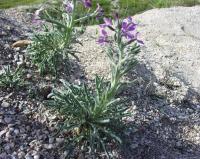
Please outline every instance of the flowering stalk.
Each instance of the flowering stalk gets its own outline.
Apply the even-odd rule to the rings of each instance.
[[[111,74],[110,87],[106,94],[106,97],[105,97],[108,102],[115,97],[115,96],[118,92],[118,91],[121,86],[121,78],[125,75],[126,75],[129,70],[133,68],[136,63],[135,55],[139,53],[140,51],[140,45],[138,44],[143,44],[143,42],[142,41],[138,39],[138,33],[136,30],[136,26],[137,26],[133,21],[131,17],[128,18],[123,20],[119,20],[118,16],[119,15],[115,16],[115,21],[112,20],[108,18],[104,18],[104,24],[100,25],[101,30],[101,34],[99,38],[98,43],[101,45],[108,45],[108,50],[107,54],[109,58],[110,62],[111,70]],[[109,39],[108,32],[107,30],[114,32],[114,37],[113,39]]]
[[[45,25],[45,32],[41,34],[34,35],[33,42],[30,46],[29,52],[31,52],[33,62],[39,67],[40,73],[46,73],[46,70],[49,70],[57,76],[58,69],[63,63],[69,65],[69,54],[77,59],[76,53],[72,48],[72,43],[80,43],[77,41],[77,37],[80,32],[75,29],[76,24],[85,20],[91,17],[98,16],[102,13],[102,8],[98,5],[97,9],[93,12],[79,19],[76,19],[76,14],[78,5],[80,2],[84,5],[87,10],[92,6],[91,0],[65,0],[61,8],[61,13],[60,18],[56,17],[48,12],[47,10],[42,10],[45,8],[41,8],[35,12],[33,22],[38,25],[47,22],[53,25],[51,28]],[[66,71],[70,72],[69,71],[68,67]]]
[[[112,78],[108,84],[102,78],[96,77],[95,80],[95,90],[85,85],[74,85],[62,80],[63,84],[63,89],[54,89],[50,97],[53,99],[47,103],[51,106],[63,116],[65,120],[60,122],[61,130],[68,131],[70,135],[68,143],[80,147],[84,152],[88,152],[92,157],[89,158],[95,158],[95,153],[102,149],[106,152],[107,158],[111,158],[106,147],[108,142],[122,143],[121,139],[118,137],[119,133],[119,129],[124,128],[124,124],[123,119],[129,115],[127,108],[116,95],[119,91],[122,84],[120,79],[136,64],[135,56],[140,50],[140,45],[137,43],[144,43],[137,38],[136,25],[131,18],[120,20],[117,16],[114,21],[108,18],[104,18],[105,23],[101,25],[101,34],[98,41],[101,45],[108,45],[109,50],[107,54],[110,60]],[[114,39],[109,34],[108,29],[114,32]]]

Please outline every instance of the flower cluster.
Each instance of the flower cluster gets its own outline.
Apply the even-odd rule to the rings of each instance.
[[[38,25],[42,24],[43,22],[43,21],[40,17],[40,15],[41,11],[45,8],[42,7],[37,10],[35,12],[33,16],[33,21],[32,19],[33,24]]]
[[[87,8],[91,8],[92,7],[92,3],[91,0],[82,0],[83,5]]]
[[[121,21],[120,21],[118,16],[115,16],[115,21],[114,21],[110,18],[104,18],[104,24],[101,24],[100,27],[100,33],[101,33],[97,42],[101,45],[103,45],[110,42],[109,39],[108,33],[106,29],[107,28],[112,31],[113,31],[119,35],[121,36],[119,37],[126,39],[129,43],[132,42],[136,41],[140,44],[144,44],[143,41],[139,40],[138,38],[138,34],[139,34],[136,30],[136,28],[137,24],[135,24],[132,17],[129,17]]]
[[[86,8],[91,8],[92,6],[92,1],[90,0],[76,0],[78,1],[74,0],[76,1],[69,0],[65,0],[67,1],[63,1],[63,5],[64,9],[67,14],[71,14],[74,10],[74,4],[75,6],[74,2],[75,3],[81,2],[84,6]],[[33,21],[32,19],[33,24],[38,25],[42,24],[44,22],[41,18],[40,15],[41,11],[45,8],[41,7],[40,9],[36,10],[33,16]],[[97,7],[95,11],[94,12],[96,16],[97,20],[98,19],[103,16],[104,12],[103,8],[98,4],[100,3],[97,3]]]
[[[64,1],[63,4],[67,13],[72,13],[72,12],[74,9],[74,3],[73,5],[74,2],[70,0],[71,1]],[[78,3],[80,1],[84,6],[86,8],[91,8],[92,7],[92,3],[91,0],[79,0]]]
[[[97,3],[97,9],[96,10],[97,14],[96,18],[98,19],[104,15],[104,9],[99,5],[101,4]]]
[[[73,1],[64,1],[63,4],[65,7],[66,12],[68,13],[72,13],[73,9],[74,11],[74,6]],[[83,2],[82,3],[85,7],[86,8],[91,8],[92,7],[92,3],[91,0],[82,0],[79,2]]]
[[[63,4],[65,8],[65,11],[68,13],[72,13],[72,12],[74,9],[74,5],[72,1],[66,1],[68,2],[64,2]]]

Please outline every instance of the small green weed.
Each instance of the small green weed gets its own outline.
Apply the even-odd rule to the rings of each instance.
[[[127,116],[126,110],[127,108],[122,107],[121,99],[107,99],[108,97],[109,87],[107,87],[102,78],[96,77],[95,83],[96,87],[94,92],[89,88],[85,85],[78,86],[62,81],[64,86],[62,90],[54,90],[52,94],[54,99],[47,104],[59,112],[59,114],[63,116],[64,120],[61,124],[61,131],[66,131],[70,134],[67,139],[70,145],[74,145],[74,148],[78,147],[84,152],[89,152],[89,155],[94,156],[96,151],[102,149],[107,153],[108,157],[109,156],[106,148],[106,144],[111,141],[115,142],[122,143],[121,139],[118,136],[120,130],[123,126],[122,118]]]
[[[0,74],[0,87],[13,88],[17,88],[24,85],[24,82],[22,78],[23,72],[22,73],[22,69],[23,68],[19,67],[15,70],[11,70],[10,66],[5,67],[3,68],[3,72],[4,73]]]
[[[70,70],[69,64],[70,62],[70,55],[77,59],[75,53],[78,53],[73,50],[72,44],[77,43],[81,43],[77,39],[81,32],[79,29],[75,28],[76,23],[81,23],[92,17],[99,15],[101,10],[99,6],[95,11],[91,13],[88,11],[86,15],[76,18],[77,8],[80,5],[78,1],[74,0],[72,1],[64,1],[61,6],[54,5],[56,6],[51,6],[51,11],[49,8],[45,9],[41,8],[35,12],[33,21],[36,25],[40,25],[44,24],[44,33],[35,34],[32,39],[33,43],[29,46],[28,51],[32,60],[34,64],[38,67],[41,74],[50,73],[58,77],[58,72],[61,67],[65,66],[66,70]],[[55,10],[57,16],[53,15]],[[89,7],[84,7],[87,8]]]

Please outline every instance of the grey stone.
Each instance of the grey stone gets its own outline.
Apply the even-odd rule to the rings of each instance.
[[[54,142],[54,138],[49,138],[49,144],[52,144]]]
[[[26,154],[22,151],[21,150],[18,154],[18,157],[19,159],[23,159],[25,155]]]
[[[19,133],[19,129],[15,129],[14,131],[15,135],[18,135]]]
[[[141,55],[140,53],[138,59],[142,62],[148,64],[154,70],[153,72],[158,80],[168,70],[173,76],[177,78],[186,85],[190,85],[191,88],[200,93],[200,79],[199,81],[200,73],[200,30],[199,32],[200,19],[198,16],[200,13],[200,9],[199,5],[194,7],[178,7],[162,9],[155,9],[147,11],[134,17],[139,25],[139,29],[141,37],[144,41],[145,45],[142,49]],[[175,86],[179,86],[181,85],[177,80],[172,84]]]
[[[40,155],[39,154],[35,154],[33,158],[36,159],[40,159]]]
[[[60,144],[64,142],[64,138],[56,138],[56,142]]]
[[[27,79],[31,79],[32,77],[32,75],[30,74],[28,74],[26,75]]]
[[[7,124],[11,123],[12,119],[13,118],[7,117],[5,117],[4,120]]]
[[[7,131],[7,129],[3,129],[5,130],[0,131],[0,137],[6,133]]]
[[[47,149],[53,149],[55,147],[54,144],[44,144],[44,148]]]
[[[6,108],[10,107],[10,103],[3,101],[1,105],[2,107]]]
[[[25,159],[33,159],[33,157],[32,156],[28,154],[28,155],[25,156]]]

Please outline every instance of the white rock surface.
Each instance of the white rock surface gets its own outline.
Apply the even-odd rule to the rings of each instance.
[[[144,39],[145,47],[141,55],[146,64],[147,62],[154,70],[154,72],[158,79],[162,76],[163,72],[168,71],[178,78],[186,84],[193,88],[200,93],[200,32],[199,28],[200,24],[200,6],[195,7],[179,7],[163,9],[157,9],[151,10],[139,15],[135,16],[135,18],[139,23],[139,27],[141,34],[141,38]]]

